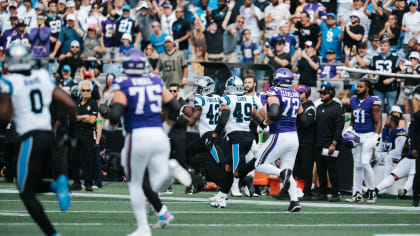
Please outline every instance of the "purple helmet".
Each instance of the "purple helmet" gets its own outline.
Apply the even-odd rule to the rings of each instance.
[[[347,148],[354,148],[356,146],[360,143],[360,138],[355,132],[351,131],[347,131],[343,136],[343,146]]]
[[[279,69],[275,71],[273,80],[272,81],[272,86],[283,87],[290,87],[292,84],[294,77],[293,72],[286,68],[279,68]]]
[[[147,57],[138,49],[132,48],[126,52],[123,58],[123,71],[125,74],[136,75],[143,75],[149,73],[149,63]]]

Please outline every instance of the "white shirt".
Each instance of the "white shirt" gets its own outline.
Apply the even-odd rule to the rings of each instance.
[[[252,37],[254,41],[258,41],[255,39],[258,39],[260,35],[260,31],[257,20],[253,15],[255,13],[258,19],[260,20],[263,18],[263,14],[259,8],[254,5],[252,5],[249,7],[241,6],[240,11],[241,15],[245,17],[245,21],[243,25],[244,29],[250,29],[251,33],[251,39]]]
[[[173,11],[168,17],[164,14],[161,15],[161,21],[160,19],[161,28],[162,32],[172,36],[173,35],[172,30],[172,26],[176,19],[175,11]]]
[[[217,125],[217,121],[219,116],[220,108],[220,96],[216,95],[208,96],[203,96],[199,95],[194,97],[194,107],[200,107],[202,108],[202,112],[199,121],[198,125],[200,136],[201,137],[206,133],[210,131],[214,131]]]
[[[265,8],[264,14],[265,22],[266,22],[265,31],[264,37],[268,39],[269,39],[279,33],[279,26],[278,24],[283,20],[288,22],[289,21],[290,13],[288,7],[288,5],[281,3],[280,3],[276,6],[271,5]]]
[[[408,12],[404,13],[402,23],[405,27],[410,29],[411,32],[405,32],[403,43],[404,44],[408,44],[408,41],[413,37],[415,37],[419,42],[420,40],[420,33],[415,35],[412,34],[412,31],[419,31],[420,29],[420,12],[416,11],[414,14],[410,12]]]
[[[36,13],[34,9],[29,10],[31,11],[26,11],[19,15],[20,18],[23,18],[26,25],[26,32],[30,33],[30,30],[37,27],[37,17]]]

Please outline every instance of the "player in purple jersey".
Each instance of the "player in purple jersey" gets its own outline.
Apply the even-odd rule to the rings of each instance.
[[[346,202],[363,202],[362,189],[362,184],[364,179],[368,189],[368,198],[367,202],[376,203],[376,197],[374,177],[374,173],[370,163],[372,155],[377,145],[379,145],[382,125],[381,100],[377,97],[373,96],[373,92],[371,82],[367,80],[358,81],[356,92],[357,95],[353,96],[350,101],[351,110],[352,110],[350,127],[346,131],[345,133],[349,131],[355,132],[360,138],[360,144],[356,145],[352,150],[354,162],[354,179],[353,194],[352,198],[346,200]]]
[[[271,175],[278,176],[283,182],[283,187],[282,191],[288,191],[291,200],[287,211],[292,212],[300,211],[301,207],[298,201],[297,194],[297,186],[292,174],[292,171],[299,145],[297,133],[296,122],[297,117],[301,118],[303,110],[301,105],[300,94],[296,91],[290,88],[294,77],[292,72],[288,69],[284,68],[280,68],[275,72],[272,87],[267,90],[267,104],[263,110],[267,109],[267,116],[266,123],[269,124],[270,136],[259,153],[255,166],[259,172]],[[280,169],[274,164],[280,158]]]
[[[144,174],[147,167],[149,174],[149,178],[152,189],[157,192],[166,190],[172,183],[174,176],[181,183],[187,186],[191,185],[191,178],[188,172],[180,166],[178,162],[174,159],[169,160],[170,148],[169,140],[162,128],[162,123],[160,115],[162,111],[162,103],[168,106],[171,119],[175,120],[178,114],[180,108],[178,102],[168,91],[163,88],[163,84],[160,78],[156,75],[148,74],[148,64],[147,59],[139,49],[130,49],[126,54],[123,64],[124,73],[128,76],[115,79],[111,88],[114,94],[113,102],[108,117],[112,125],[118,124],[122,115],[124,128],[127,134],[125,138],[125,144],[122,153],[123,166],[129,181],[129,189],[132,206],[137,220],[138,229],[130,235],[151,235],[151,231],[147,221],[144,192],[142,187]]]

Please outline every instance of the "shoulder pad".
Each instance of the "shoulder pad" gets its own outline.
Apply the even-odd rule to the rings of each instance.
[[[372,103],[373,105],[377,105],[381,106],[382,104],[382,102],[380,98],[376,96],[371,96]]]

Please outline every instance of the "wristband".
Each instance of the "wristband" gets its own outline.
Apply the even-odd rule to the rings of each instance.
[[[96,124],[102,124],[103,120],[102,122],[102,119],[97,119],[96,122]]]

